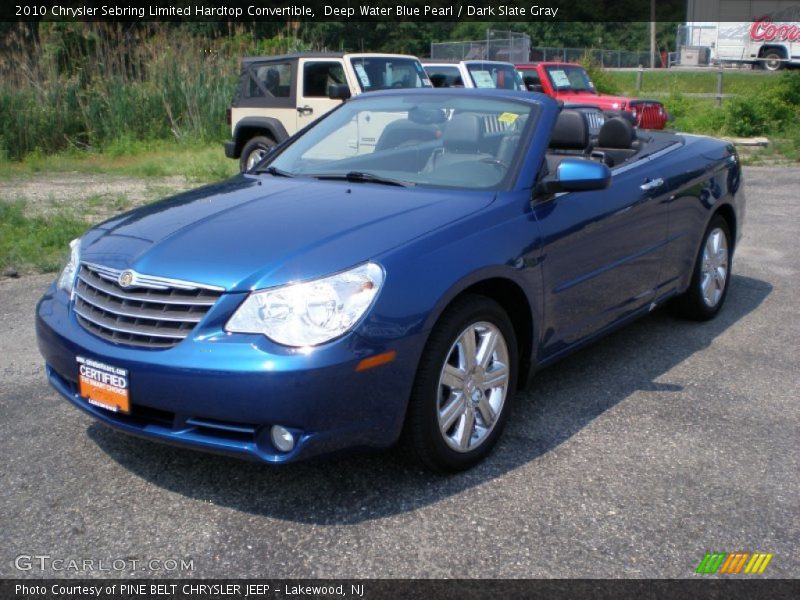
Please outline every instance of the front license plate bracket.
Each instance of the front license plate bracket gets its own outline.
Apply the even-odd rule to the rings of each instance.
[[[129,384],[128,371],[124,369],[93,359],[77,356],[76,360],[79,367],[79,394],[91,404],[113,412],[118,412],[126,414],[130,413]]]

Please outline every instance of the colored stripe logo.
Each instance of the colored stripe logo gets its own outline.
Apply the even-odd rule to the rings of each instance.
[[[747,574],[762,574],[773,557],[773,553],[756,553],[738,552],[736,553],[706,553],[696,571],[697,574],[738,574],[742,573]]]

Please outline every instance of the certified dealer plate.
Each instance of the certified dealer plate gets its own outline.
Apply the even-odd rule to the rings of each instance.
[[[89,403],[114,412],[129,413],[130,409],[128,385],[128,374],[127,370],[100,362],[95,360],[77,356],[76,360],[79,365],[79,385],[80,395],[86,399]]]

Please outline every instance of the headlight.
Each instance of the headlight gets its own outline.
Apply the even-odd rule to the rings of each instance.
[[[342,335],[351,329],[367,311],[380,289],[384,280],[384,272],[380,266],[370,262],[340,273],[316,280],[252,292],[229,320],[226,326],[227,332],[260,333],[283,345],[299,347],[321,344]]]
[[[57,283],[57,287],[71,293],[80,262],[80,239],[74,239],[69,243],[70,251],[70,257],[68,262],[61,274]]]

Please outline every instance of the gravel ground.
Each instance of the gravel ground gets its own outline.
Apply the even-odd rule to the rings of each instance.
[[[0,201],[25,200],[27,216],[41,215],[68,209],[84,215],[91,222],[98,222],[113,215],[120,210],[134,207],[197,186],[183,177],[159,177],[141,178],[111,175],[92,175],[72,173],[43,176],[39,175],[23,178],[0,180]]]
[[[168,447],[114,433],[73,408],[46,385],[33,331],[34,304],[52,277],[40,276],[0,282],[0,440],[3,468],[0,474],[0,576],[123,576],[122,572],[18,571],[13,564],[16,556],[42,554],[65,559],[192,559],[194,570],[179,575],[199,577],[691,577],[706,551],[775,553],[764,577],[800,576],[800,442],[798,317],[800,230],[796,203],[800,168],[746,168],[749,209],[727,306],[715,321],[699,324],[678,321],[660,310],[538,375],[529,389],[517,396],[511,422],[491,459],[469,472],[451,477],[435,477],[410,466],[395,452],[352,456],[275,468]],[[154,577],[177,574],[140,568],[134,575]]]

